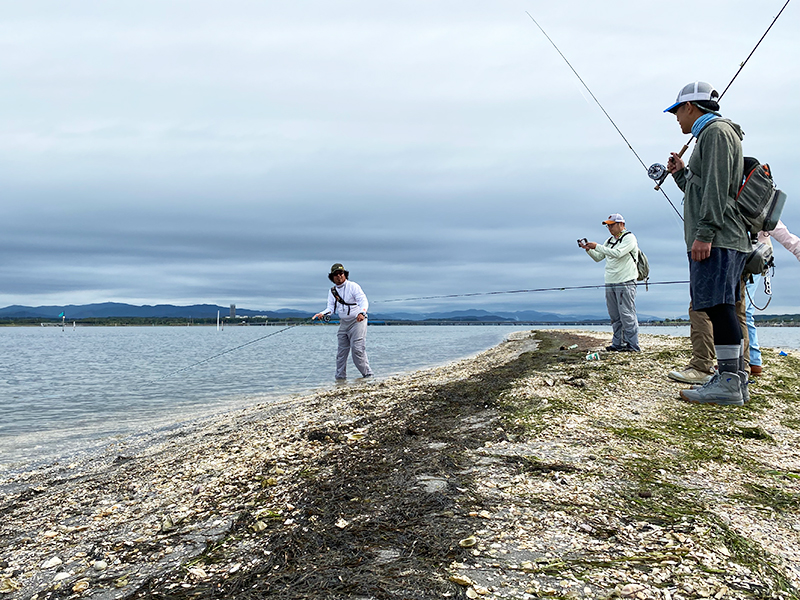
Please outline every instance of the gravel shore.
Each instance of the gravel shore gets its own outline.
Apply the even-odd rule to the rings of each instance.
[[[766,351],[764,375],[751,385],[752,402],[741,408],[689,405],[677,399],[681,386],[665,379],[666,372],[689,361],[687,339],[642,335],[643,353],[600,353],[600,361],[585,358],[609,343],[606,334],[548,331],[512,334],[509,340],[475,357],[440,367],[383,380],[357,383],[184,425],[148,447],[125,448],[87,465],[56,465],[0,482],[0,594],[8,598],[464,598],[623,598],[679,600],[686,598],[799,598],[800,584],[800,360]]]

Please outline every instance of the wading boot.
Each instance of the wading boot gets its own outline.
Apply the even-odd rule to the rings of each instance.
[[[750,400],[749,389],[749,374],[745,371],[739,371],[738,375],[739,375],[741,386],[740,386],[743,403],[748,403]]]
[[[734,372],[722,372],[714,375],[711,380],[702,386],[693,389],[683,390],[680,393],[681,398],[688,402],[706,404],[712,403],[714,404],[732,406],[742,406],[744,402],[742,395],[742,381],[738,373]]]

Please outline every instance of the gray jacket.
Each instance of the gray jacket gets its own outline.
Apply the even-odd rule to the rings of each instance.
[[[736,195],[743,179],[743,156],[741,142],[743,135],[740,126],[727,119],[717,119],[708,124],[698,137],[696,145],[686,168],[673,174],[676,184],[684,193],[684,228],[687,251],[691,250],[694,241],[711,242],[712,247],[732,249],[742,252],[749,252],[751,247],[745,224],[736,205]]]

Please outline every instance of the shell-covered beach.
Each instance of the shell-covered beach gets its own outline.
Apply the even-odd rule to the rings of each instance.
[[[512,334],[509,340],[475,357],[441,367],[268,404],[184,425],[148,447],[127,447],[123,439],[113,453],[83,464],[57,464],[0,481],[0,594],[10,598],[566,598],[797,598],[800,588],[800,360],[766,350],[764,375],[751,385],[751,402],[742,408],[688,405],[677,398],[682,385],[666,380],[666,372],[689,361],[687,339],[643,335],[641,354],[601,352],[609,337],[603,334],[550,331]],[[600,350],[600,360],[586,360],[586,354]]]

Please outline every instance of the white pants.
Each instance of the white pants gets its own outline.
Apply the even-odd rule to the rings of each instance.
[[[373,374],[368,361],[365,344],[367,328],[367,318],[360,322],[355,319],[345,321],[341,320],[337,335],[338,345],[336,364],[336,379],[345,379],[348,356],[351,350],[354,364],[363,376]]]

